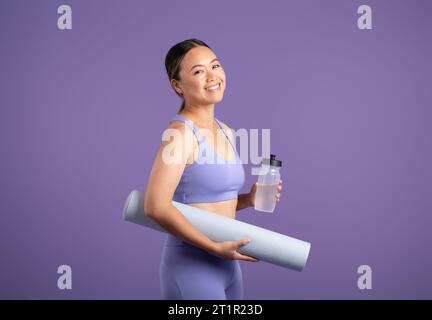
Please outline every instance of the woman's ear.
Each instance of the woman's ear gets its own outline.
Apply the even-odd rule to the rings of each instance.
[[[183,95],[183,92],[181,88],[180,84],[178,80],[172,79],[171,81],[171,85],[173,88],[179,95]]]

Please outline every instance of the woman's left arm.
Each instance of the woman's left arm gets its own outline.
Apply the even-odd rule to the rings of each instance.
[[[257,187],[257,183],[255,183],[252,187],[250,192],[245,194],[241,194],[238,196],[238,200],[237,204],[236,211],[244,209],[248,207],[254,207],[255,205],[255,195]],[[281,193],[282,187],[282,180],[279,180],[277,192],[275,197],[276,197],[277,204],[280,200]]]
[[[238,200],[236,210],[237,211],[250,207],[254,206],[254,200],[249,193],[246,194],[239,194],[238,196]]]
[[[236,208],[236,212],[237,211],[250,207],[254,207],[255,205],[255,195],[257,187],[257,183],[255,183],[252,187],[249,193],[243,194],[239,194],[238,196],[238,200]],[[225,124],[226,123],[221,122],[231,141],[235,141],[233,133],[230,127]],[[276,197],[276,202],[280,202],[280,195],[282,188],[282,180],[279,180],[279,183],[277,193],[275,197]]]

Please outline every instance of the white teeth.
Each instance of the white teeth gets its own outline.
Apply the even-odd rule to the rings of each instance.
[[[216,85],[211,87],[209,87],[205,90],[214,90],[218,88],[219,86],[219,84]]]

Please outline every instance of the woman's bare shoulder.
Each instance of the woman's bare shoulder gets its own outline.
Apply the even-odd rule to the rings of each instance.
[[[193,132],[189,126],[184,123],[185,122],[174,120],[176,121],[170,121],[167,126],[165,130],[178,130],[178,131],[183,137],[186,133],[187,134],[193,133]]]
[[[193,130],[185,123],[181,121],[171,121],[167,126],[163,134],[163,141],[165,141],[165,144],[168,144],[177,148],[178,147],[185,151],[188,158],[191,158],[192,154],[196,148],[197,143],[194,138]]]

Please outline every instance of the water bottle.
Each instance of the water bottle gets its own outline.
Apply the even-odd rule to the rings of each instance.
[[[259,211],[268,212],[273,212],[275,208],[276,204],[276,196],[278,185],[280,178],[280,169],[282,165],[282,161],[276,159],[276,155],[271,154],[269,159],[263,159],[261,163],[261,167],[259,172],[258,183],[255,196],[255,210]]]

